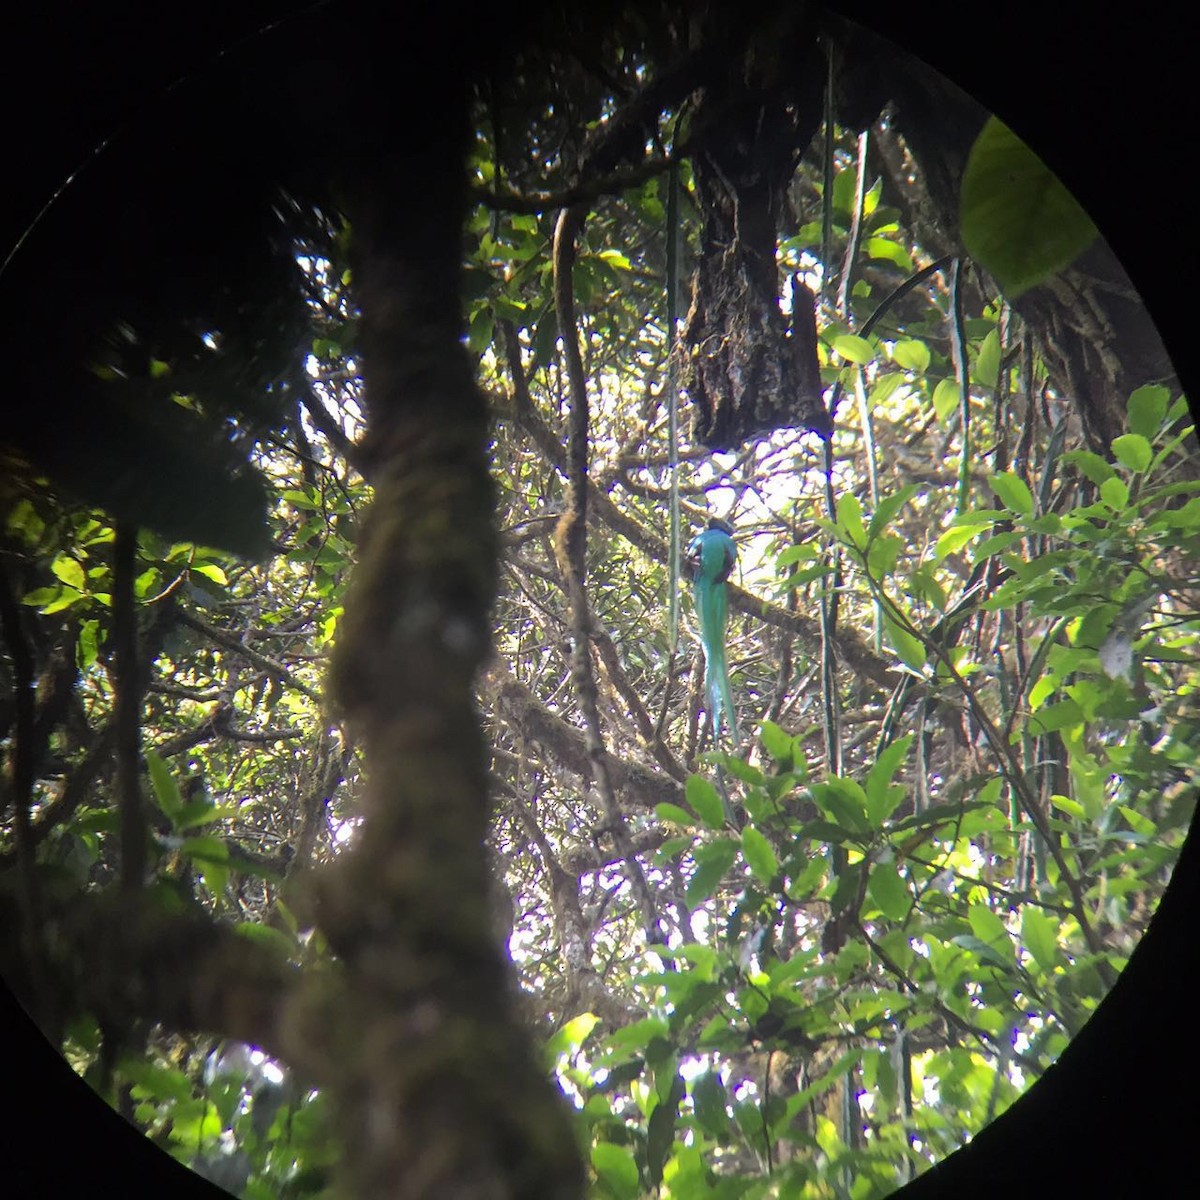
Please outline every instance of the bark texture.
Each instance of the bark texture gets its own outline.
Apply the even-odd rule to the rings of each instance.
[[[583,1177],[566,1109],[538,1063],[516,1010],[508,964],[495,935],[485,845],[489,806],[484,747],[473,697],[474,677],[488,650],[496,565],[492,486],[485,456],[488,415],[462,344],[459,292],[467,122],[465,78],[455,72],[406,84],[372,55],[355,89],[363,140],[346,154],[345,205],[353,224],[369,434],[364,448],[375,492],[332,664],[331,697],[364,747],[367,775],[360,832],[352,845],[314,884],[314,913],[339,962],[335,976],[313,983],[289,1017],[290,1046],[332,1093],[344,1148],[339,1181],[343,1194],[364,1200],[567,1198],[579,1195]]]

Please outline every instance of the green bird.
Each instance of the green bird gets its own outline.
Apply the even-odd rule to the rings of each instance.
[[[710,726],[715,742],[723,723],[736,746],[739,739],[726,662],[725,636],[728,616],[728,600],[726,583],[737,561],[737,550],[731,525],[722,518],[709,519],[708,527],[694,538],[687,548],[686,561],[692,572],[694,599],[705,663],[705,687]]]

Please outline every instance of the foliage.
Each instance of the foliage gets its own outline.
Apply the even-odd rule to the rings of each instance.
[[[496,655],[478,690],[490,748],[497,908],[529,1017],[577,1121],[597,1197],[878,1196],[962,1143],[1047,1069],[1117,978],[1165,886],[1190,813],[1184,783],[1195,772],[1200,490],[1184,402],[1151,382],[1129,397],[1127,433],[1097,448],[1047,374],[1035,337],[981,275],[936,265],[907,218],[914,164],[886,118],[870,134],[889,153],[860,159],[854,130],[832,130],[833,187],[826,198],[819,145],[798,167],[777,266],[818,291],[822,379],[837,410],[828,478],[816,438],[782,431],[726,456],[682,444],[677,481],[689,527],[718,512],[737,526],[742,566],[731,596],[729,663],[748,748],[740,756],[711,744],[701,717],[703,664],[690,636],[671,644],[667,595],[679,582],[669,541],[671,341],[666,319],[668,178],[661,172],[590,203],[573,279],[592,414],[588,590],[606,750],[621,811],[651,894],[658,931],[648,929],[599,802],[570,668],[571,633],[553,536],[564,501],[563,415],[570,401],[553,292],[553,215],[503,200],[569,174],[576,151],[559,106],[523,120],[542,167],[504,159],[494,110],[480,103],[470,167],[480,196],[465,233],[464,336],[491,404],[502,573],[494,614]],[[312,323],[288,420],[255,443],[255,466],[273,484],[272,558],[252,566],[210,547],[139,532],[133,586],[146,678],[141,730],[149,826],[148,895],[165,912],[199,912],[303,971],[332,970],[330,953],[293,902],[300,874],[353,837],[358,760],[320,703],[324,655],[336,632],[368,484],[356,446],[362,425],[348,229],[326,224],[296,251],[297,277]],[[40,885],[62,912],[120,886],[118,781],[114,769],[117,522],[24,470],[7,483],[1,583],[21,610],[0,669],[12,694],[24,654],[39,685],[31,817]],[[52,1033],[73,1065],[159,1145],[240,1196],[323,1196],[336,1155],[321,1095],[266,1049],[204,1033],[75,1013]],[[1084,243],[1037,251],[1016,276],[979,255],[1010,294],[1065,265]],[[681,169],[683,263],[693,267],[700,219],[686,162]],[[17,805],[5,817],[3,905],[16,907]],[[836,648],[834,670],[822,670],[822,641]]]
[[[993,274],[1006,296],[1012,301],[1073,261],[1098,235],[1097,229],[1062,183],[1013,132],[992,116],[974,145],[963,177],[961,226],[964,243],[971,254]]]
[[[512,346],[489,332],[509,320],[519,336],[534,412],[503,406],[494,449],[507,545],[497,623],[501,673],[521,680],[522,704],[492,678],[498,846],[515,903],[514,959],[537,1008],[559,1028],[550,1045],[562,1085],[577,1106],[599,1196],[881,1195],[979,1130],[1051,1064],[1119,974],[1168,877],[1191,811],[1185,786],[1195,769],[1194,475],[1184,401],[1153,385],[1130,397],[1129,432],[1096,454],[1046,376],[1031,332],[981,280],[970,279],[962,331],[966,379],[956,378],[951,273],[932,274],[862,336],[886,296],[930,261],[887,199],[896,179],[867,179],[848,308],[822,307],[824,381],[856,399],[833,439],[836,511],[826,512],[816,439],[779,433],[735,455],[706,458],[684,445],[680,484],[687,523],[698,529],[712,510],[736,522],[745,566],[730,652],[738,707],[758,738],[747,758],[699,750],[700,665],[690,641],[673,654],[664,622],[670,555],[665,539],[668,381],[661,295],[645,294],[643,280],[661,278],[662,185],[655,181],[591,212],[576,280],[590,374],[597,502],[588,558],[609,753],[642,764],[621,799],[647,866],[667,944],[647,940],[570,737],[582,721],[569,694],[563,606],[549,537],[561,493],[537,430],[556,425],[566,388],[540,314],[550,311],[547,226],[481,209],[471,270],[492,279],[470,302],[472,343],[495,393],[512,390]],[[844,653],[884,671],[838,673],[840,772],[827,767],[815,610],[836,578]],[[811,162],[792,183],[798,230],[780,243],[780,271],[808,270],[819,284],[820,184]],[[836,147],[834,262],[841,262],[850,237],[856,165],[846,137]],[[1036,249],[1038,280],[1074,257]],[[725,818],[722,776],[734,797],[736,821]]]

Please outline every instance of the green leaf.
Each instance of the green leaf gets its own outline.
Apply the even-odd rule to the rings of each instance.
[[[939,536],[936,546],[936,557],[940,560],[951,554],[955,553],[962,548],[980,533],[983,527],[965,525],[952,527]]]
[[[1120,463],[1135,472],[1144,472],[1149,466],[1153,457],[1152,445],[1144,436],[1134,433],[1119,436],[1112,441],[1113,452]]]
[[[743,829],[741,841],[743,857],[753,873],[764,885],[770,885],[778,871],[778,861],[773,848],[765,836],[751,825]]]
[[[693,1078],[689,1088],[697,1121],[703,1130],[714,1137],[720,1138],[727,1135],[730,1127],[730,1117],[727,1110],[728,1098],[725,1087],[719,1075],[713,1070]]]
[[[183,804],[178,784],[174,777],[156,752],[152,750],[146,750],[144,756],[156,800],[163,813],[170,819],[173,825],[183,810]]]
[[[632,1153],[625,1148],[610,1142],[599,1142],[592,1147],[591,1154],[592,1165],[602,1183],[617,1200],[636,1200],[640,1193],[638,1168]]]
[[[193,859],[199,861],[223,864],[229,862],[229,850],[227,844],[221,839],[212,835],[197,835],[184,839],[180,847],[181,851]]]
[[[885,748],[870,769],[865,785],[867,811],[873,825],[879,828],[904,796],[903,788],[891,788],[891,782],[907,755],[913,739],[913,734],[906,734]]]
[[[39,608],[57,599],[62,593],[62,588],[57,586],[49,586],[35,589],[23,596],[21,604]]]
[[[793,762],[795,745],[793,737],[779,726],[770,720],[764,720],[760,727],[760,736],[763,746],[774,761],[781,764],[789,765]]]
[[[1075,465],[1088,480],[1099,486],[1115,475],[1113,467],[1099,455],[1087,450],[1072,450],[1064,453],[1061,457],[1063,462]]]
[[[239,806],[234,804],[217,806],[208,798],[185,803],[176,815],[174,827],[181,832],[188,829],[236,817],[239,812]]]
[[[888,534],[883,536],[878,536],[870,541],[866,557],[867,568],[874,579],[882,579],[892,574],[896,567],[900,554],[908,544],[907,539],[897,534]]]
[[[857,187],[857,175],[855,170],[851,168],[842,168],[834,178],[832,195],[831,199],[833,208],[848,215],[852,214],[855,206]]]
[[[58,591],[57,598],[45,604],[40,608],[40,612],[45,615],[51,615],[69,608],[83,599],[82,594],[74,588],[64,585]]]
[[[866,816],[867,804],[865,791],[855,780],[831,775],[825,782],[814,785],[811,790],[814,800],[836,823],[838,834],[866,832],[870,827]],[[816,824],[804,827],[806,831],[811,831]]]
[[[1007,961],[1015,961],[1015,951],[1009,931],[999,916],[984,904],[979,903],[971,905],[968,911],[968,919],[975,936]]]
[[[490,344],[493,336],[494,323],[491,311],[487,308],[480,308],[471,319],[467,340],[467,348],[474,356],[482,355]]]
[[[944,378],[938,382],[933,392],[932,401],[937,419],[944,424],[958,409],[960,404],[960,388],[957,380],[950,378]]]
[[[674,1143],[678,1117],[678,1107],[684,1093],[684,1081],[679,1075],[674,1074],[667,1096],[660,1096],[660,1101],[651,1112],[647,1126],[646,1153],[647,1176],[652,1187],[657,1188],[662,1182],[664,1166]]]
[[[663,802],[655,805],[655,813],[659,820],[677,825],[683,828],[690,828],[695,825],[695,817],[679,806],[669,802]]]
[[[853,493],[845,492],[838,498],[836,508],[837,525],[851,545],[861,549],[866,543],[866,533],[863,525],[861,504]]]
[[[871,342],[859,336],[851,334],[839,334],[832,339],[832,347],[840,356],[848,361],[861,365],[865,365],[871,362],[875,356],[875,349]]]
[[[1028,486],[1021,477],[1010,471],[987,477],[987,482],[1002,503],[1009,511],[1026,516],[1032,516],[1034,509],[1033,496]]]
[[[1056,691],[1060,682],[1060,677],[1053,671],[1042,675],[1031,688],[1028,695],[1028,702],[1031,712],[1039,709],[1046,699]]]
[[[864,248],[869,258],[889,261],[907,274],[913,272],[913,261],[905,248],[889,239],[878,236],[868,237],[864,242]]]
[[[913,339],[905,339],[895,343],[892,353],[893,360],[900,366],[921,375],[928,369],[931,359],[931,355],[928,347],[925,342]]]
[[[180,1104],[193,1098],[191,1082],[183,1072],[130,1056],[121,1056],[118,1066],[119,1073],[132,1084],[136,1098],[148,1097],[160,1101],[170,1100]]]
[[[969,254],[992,274],[1010,301],[1070,265],[1098,236],[1095,225],[1053,172],[1013,132],[995,117],[990,117],[968,156],[961,187],[960,231]]]
[[[1041,969],[1050,973],[1064,960],[1057,942],[1057,923],[1041,910],[1032,905],[1025,905],[1022,914],[1021,939]]]
[[[722,838],[697,848],[694,853],[697,866],[686,887],[686,899],[689,907],[695,907],[712,896],[735,861],[738,851],[738,843],[728,838]]]
[[[811,561],[819,556],[819,548],[814,542],[806,542],[791,545],[782,550],[776,558],[776,570],[780,571],[800,561]]]
[[[908,484],[894,493],[883,498],[872,516],[867,530],[868,540],[876,538],[887,528],[900,510],[917,491],[917,484]]]
[[[228,579],[222,568],[214,563],[208,562],[200,562],[194,564],[191,569],[193,573],[198,574],[223,587],[228,587]]]
[[[99,640],[99,622],[95,619],[81,622],[78,645],[78,658],[80,668],[86,671],[94,664],[98,656]]]
[[[998,382],[1001,357],[998,330],[993,329],[985,337],[980,346],[973,371],[973,379],[983,387],[994,388]]]
[[[1149,818],[1126,805],[1118,805],[1119,810],[1129,823],[1133,830],[1148,837],[1153,837],[1157,835],[1157,826]]]
[[[926,650],[921,640],[902,627],[885,613],[883,622],[889,643],[903,662],[914,671],[923,672],[926,662]]]
[[[702,776],[693,775],[688,778],[685,789],[686,799],[706,827],[713,830],[722,830],[726,825],[724,806],[716,788],[711,781]]]
[[[552,1035],[546,1044],[547,1053],[552,1061],[563,1055],[574,1055],[580,1048],[601,1020],[598,1016],[590,1012],[585,1012],[568,1021]]]
[[[268,947],[285,958],[289,958],[296,953],[297,945],[289,935],[276,927],[250,921],[240,922],[233,927],[235,933],[249,941]]]
[[[1041,734],[1057,731],[1083,722],[1083,714],[1077,702],[1071,698],[1057,703],[1046,705],[1030,717],[1029,728],[1032,733]]]
[[[868,395],[868,411],[874,412],[878,406],[883,404],[899,389],[905,386],[907,381],[905,375],[900,372],[892,372],[878,376]]]
[[[75,559],[66,555],[60,555],[51,563],[51,571],[59,580],[81,592],[86,589],[86,576],[83,566]]]
[[[867,883],[868,894],[887,919],[901,921],[907,917],[912,903],[912,898],[905,883],[901,878],[894,862],[877,862],[871,868]]]
[[[643,1050],[654,1038],[666,1038],[669,1034],[669,1025],[662,1017],[647,1017],[633,1022],[616,1030],[605,1039],[605,1043],[608,1047],[625,1052]]]
[[[1146,385],[1135,390],[1130,396],[1128,404],[1128,421],[1130,432],[1152,441],[1159,431],[1165,417],[1169,400],[1168,388],[1157,385]]]

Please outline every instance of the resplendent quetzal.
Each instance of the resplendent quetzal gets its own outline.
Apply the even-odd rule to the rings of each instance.
[[[693,539],[687,549],[686,560],[692,572],[695,607],[705,661],[705,686],[710,727],[716,740],[723,722],[736,746],[739,740],[726,663],[725,637],[728,614],[727,581],[736,563],[737,553],[732,526],[725,520],[715,517],[709,519],[707,528]]]

